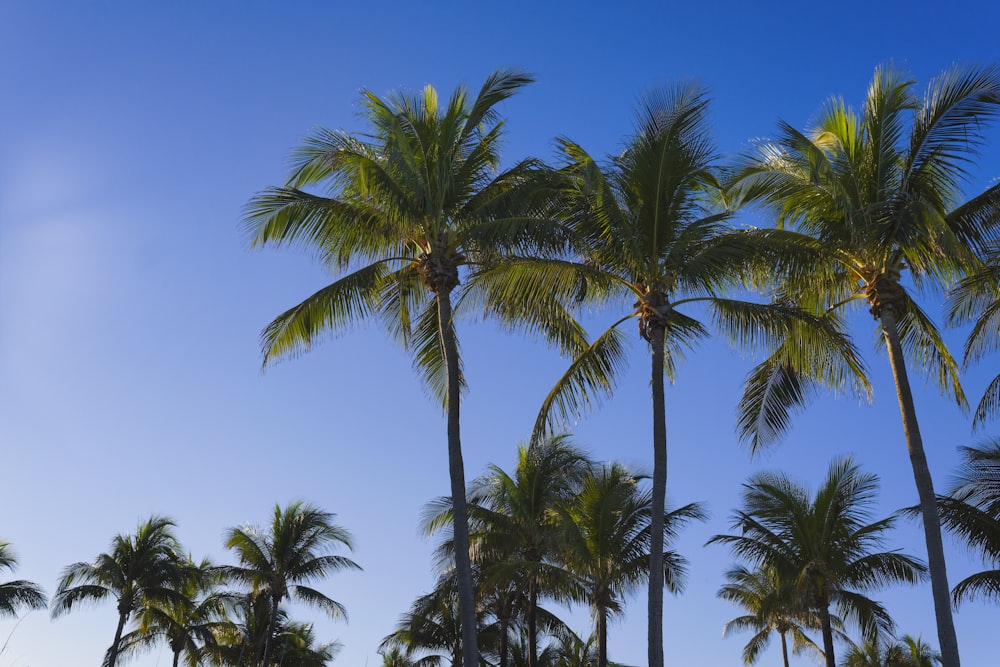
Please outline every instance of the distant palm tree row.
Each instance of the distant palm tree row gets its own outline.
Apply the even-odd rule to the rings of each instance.
[[[350,533],[333,522],[333,515],[297,501],[284,508],[276,507],[271,525],[264,531],[254,525],[228,529],[226,547],[235,553],[238,565],[213,565],[207,561],[196,563],[184,554],[169,518],[155,516],[141,522],[134,533],[116,535],[108,552],[99,554],[93,561],[73,563],[64,570],[51,605],[54,618],[85,604],[114,601],[118,614],[116,630],[102,664],[114,667],[120,660],[162,643],[170,649],[175,667],[182,661],[191,666],[210,664],[227,667],[258,667],[278,664],[317,667],[330,663],[337,647],[336,643],[318,644],[311,625],[290,620],[283,606],[291,597],[321,608],[334,618],[345,617],[343,606],[307,584],[339,570],[360,568],[350,559],[331,552],[339,546],[351,548]],[[13,616],[21,609],[39,609],[48,606],[40,587],[30,582],[18,581],[0,585],[0,613]],[[12,568],[16,562],[7,545],[0,544],[1,566]]]
[[[519,448],[516,466],[510,474],[495,464],[472,483],[467,495],[480,667],[608,667],[608,620],[623,612],[627,593],[649,581],[653,494],[641,475],[618,463],[597,464],[562,435],[540,439]],[[338,643],[319,644],[310,625],[290,620],[284,605],[292,598],[320,607],[332,618],[346,618],[344,607],[310,585],[335,572],[360,566],[333,550],[352,546],[350,534],[322,510],[298,502],[276,509],[267,530],[248,525],[227,530],[226,545],[236,556],[237,565],[215,565],[186,557],[168,518],[154,517],[140,523],[134,533],[115,536],[108,552],[65,568],[51,606],[54,618],[83,604],[114,600],[119,618],[103,664],[111,667],[156,645],[169,648],[174,665],[234,667],[320,667],[333,661]],[[742,506],[732,515],[735,534],[716,535],[708,543],[726,544],[745,563],[730,570],[718,595],[746,611],[726,625],[725,632],[752,631],[743,653],[744,663],[754,664],[777,632],[785,667],[789,666],[789,636],[793,653],[810,652],[836,667],[834,639],[848,646],[841,666],[917,667],[940,664],[939,656],[926,643],[909,636],[894,640],[895,625],[886,607],[866,595],[891,583],[916,583],[928,574],[923,562],[897,551],[880,551],[895,517],[871,521],[878,481],[847,458],[835,461],[814,496],[783,473],[760,473],[744,483]],[[437,588],[417,599],[380,647],[386,667],[460,667],[464,657],[455,571],[454,517],[449,497],[428,503],[424,527],[428,535],[440,535]],[[992,564],[1000,563],[1000,441],[964,450],[965,461],[951,494],[938,500],[944,524]],[[701,505],[693,503],[663,513],[663,586],[675,594],[683,588],[686,560],[669,547],[684,524],[706,518]],[[0,583],[0,610],[5,616],[48,606],[45,595],[34,582]],[[987,569],[960,582],[953,593],[955,604],[980,595],[1000,602],[1000,571]],[[586,603],[594,624],[585,640],[543,603]],[[0,546],[3,566],[12,570],[17,561],[6,542]]]
[[[819,387],[872,395],[864,361],[848,332],[844,308],[867,303],[891,366],[920,505],[939,640],[946,667],[959,667],[937,504],[910,390],[907,360],[965,406],[959,368],[932,320],[914,299],[924,287],[956,286],[948,318],[953,322],[975,321],[965,360],[974,361],[1000,344],[1000,302],[996,279],[1000,257],[1000,184],[963,201],[962,186],[984,140],[984,127],[1000,113],[1000,68],[956,66],[933,79],[921,97],[906,74],[885,66],[877,69],[862,107],[856,111],[835,97],[806,132],[782,122],[775,140],[763,141],[736,163],[722,163],[710,135],[705,92],[688,84],[652,93],[640,104],[634,131],[617,155],[600,162],[569,139],[560,139],[557,165],[529,158],[500,171],[499,143],[504,125],[495,107],[533,79],[524,73],[502,69],[490,76],[474,99],[460,86],[443,105],[430,85],[417,95],[363,96],[370,129],[362,135],[320,129],[298,150],[288,183],[260,194],[248,207],[247,225],[251,246],[305,245],[338,272],[336,280],[275,319],[262,333],[264,363],[309,349],[324,332],[360,320],[380,320],[413,355],[415,367],[446,409],[457,596],[465,667],[478,667],[474,570],[460,441],[460,393],[464,384],[454,323],[462,312],[486,313],[510,328],[539,334],[574,360],[543,403],[533,434],[537,440],[567,417],[577,417],[610,392],[626,359],[621,324],[634,319],[651,355],[653,467],[648,605],[649,667],[662,667],[662,525],[667,473],[664,373],[672,378],[682,356],[709,332],[704,317],[735,344],[764,355],[749,377],[739,409],[738,435],[756,449],[776,440]],[[591,340],[571,315],[581,306],[622,304],[626,307],[607,331]],[[743,205],[759,205],[775,216],[773,229],[735,228],[732,218]],[[1000,410],[999,377],[980,401],[975,424]]]

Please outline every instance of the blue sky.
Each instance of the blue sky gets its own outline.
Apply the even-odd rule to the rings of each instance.
[[[291,149],[316,125],[360,131],[358,91],[477,86],[496,67],[515,66],[535,73],[539,81],[502,106],[508,121],[506,160],[552,156],[552,138],[565,134],[597,156],[615,151],[630,128],[635,99],[653,85],[694,79],[712,90],[715,134],[722,153],[735,155],[754,137],[769,135],[780,117],[803,127],[830,94],[858,103],[876,65],[890,61],[908,69],[920,83],[955,62],[1000,62],[995,30],[1000,10],[985,2],[699,3],[495,3],[33,2],[0,2],[0,435],[5,473],[0,538],[12,542],[23,563],[15,576],[35,580],[52,592],[61,567],[105,551],[112,536],[152,513],[171,515],[192,554],[225,561],[221,535],[227,526],[266,520],[274,504],[302,498],[333,512],[354,534],[362,573],[337,574],[321,587],[348,607],[350,624],[331,623],[296,605],[293,615],[317,619],[318,635],[345,643],[338,665],[377,665],[376,646],[413,599],[432,585],[430,544],[418,534],[422,503],[447,491],[444,419],[411,372],[408,359],[379,329],[360,327],[262,374],[256,335],[269,320],[331,279],[304,252],[248,252],[239,230],[242,207],[254,193],[284,180]],[[666,650],[669,664],[738,665],[742,640],[721,638],[721,627],[737,610],[713,597],[731,560],[722,547],[701,547],[710,535],[725,531],[743,480],[755,470],[781,468],[815,486],[833,456],[849,453],[883,480],[883,513],[916,501],[886,359],[871,354],[875,404],[823,397],[801,417],[784,445],[754,460],[732,436],[739,386],[752,361],[714,341],[689,356],[667,396],[671,501],[707,501],[713,518],[685,533],[676,547],[692,561],[688,592],[666,601]],[[470,478],[490,463],[511,466],[516,444],[528,435],[538,404],[566,363],[542,345],[473,322],[460,328],[470,390],[463,408],[463,444]],[[0,619],[0,640],[12,633],[0,667],[97,664],[115,629],[113,604],[50,620],[36,611],[19,624]],[[598,457],[647,466],[650,456],[648,368],[643,348],[635,342],[632,368],[615,399],[577,426],[576,441]],[[959,446],[973,442],[966,416],[918,380],[918,408],[936,484],[945,487]],[[968,604],[955,618],[966,664],[984,664],[994,653],[995,606]],[[928,587],[882,594],[903,631],[935,639]],[[629,616],[611,628],[611,659],[635,666],[645,661],[642,596]],[[996,130],[968,192],[977,192],[1000,175],[1000,134]],[[949,550],[952,583],[978,567],[963,550]],[[919,530],[904,524],[893,544],[923,555]],[[967,391],[977,397],[994,370],[986,365],[967,374]],[[858,340],[870,350],[872,322],[858,319]],[[169,659],[164,650],[133,663],[150,667]],[[576,629],[587,632],[587,612],[576,610]],[[957,351],[962,332],[948,333]],[[611,317],[595,311],[595,327]]]

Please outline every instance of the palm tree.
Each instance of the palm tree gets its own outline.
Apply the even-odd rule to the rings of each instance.
[[[249,586],[254,596],[266,596],[269,600],[269,621],[261,656],[261,665],[269,665],[274,654],[280,606],[286,598],[293,597],[323,609],[331,618],[347,618],[344,607],[319,591],[303,584],[344,569],[360,569],[359,565],[349,558],[331,553],[339,545],[352,549],[351,535],[346,529],[333,523],[334,515],[296,500],[283,509],[276,504],[268,532],[252,525],[227,530],[226,547],[235,552],[240,565],[223,567],[228,579]]]
[[[228,618],[227,611],[232,602],[231,595],[215,591],[216,586],[221,582],[220,571],[205,559],[197,565],[190,560],[184,566],[184,578],[177,590],[177,596],[171,600],[153,600],[141,610],[138,619],[138,627],[121,639],[120,655],[124,656],[150,648],[161,640],[165,640],[173,656],[172,667],[179,667],[182,656],[189,667],[196,667],[201,664],[204,653],[217,644],[220,637],[231,635],[236,628]]]
[[[484,593],[489,589],[509,590],[513,587],[526,593],[527,667],[537,667],[539,597],[546,594],[558,596],[568,586],[570,575],[557,564],[558,546],[554,530],[553,519],[556,506],[576,493],[584,476],[592,465],[586,455],[571,444],[567,436],[556,436],[518,447],[518,458],[513,476],[494,464],[490,466],[487,473],[473,482],[468,497],[471,548],[475,565],[481,570]],[[427,531],[432,532],[452,523],[450,499],[443,499],[429,505]],[[442,546],[449,561],[454,545],[448,541]]]
[[[228,667],[323,667],[332,661],[340,647],[338,642],[317,645],[313,625],[290,620],[284,609],[278,609],[273,630],[273,655],[268,663],[263,661],[262,652],[267,639],[273,613],[271,596],[250,594],[232,597],[228,604],[232,609],[234,619],[216,632],[216,641],[205,645],[202,652],[212,665]]]
[[[805,489],[781,474],[763,473],[755,475],[743,486],[743,508],[735,513],[732,527],[741,531],[740,535],[716,535],[709,542],[728,544],[734,553],[758,566],[772,570],[784,581],[794,582],[793,596],[802,600],[808,610],[818,615],[823,637],[823,651],[828,667],[835,667],[831,605],[836,607],[839,617],[857,624],[868,638],[891,632],[893,622],[882,605],[864,596],[863,592],[894,582],[916,583],[925,575],[926,567],[918,560],[898,552],[875,552],[884,542],[884,533],[893,526],[894,516],[868,524],[878,485],[876,476],[863,473],[848,457],[833,463],[823,484],[812,499]]]
[[[92,563],[77,562],[64,569],[52,605],[52,614],[55,618],[82,603],[94,603],[113,598],[117,602],[118,622],[113,641],[107,652],[105,663],[108,667],[115,667],[125,626],[134,613],[140,613],[154,602],[179,602],[178,588],[184,577],[179,545],[172,531],[175,522],[165,517],[153,516],[138,525],[135,534],[114,536],[109,552],[99,554]]]
[[[460,667],[464,663],[463,638],[455,577],[441,577],[434,591],[416,599],[408,612],[403,614],[393,633],[385,637],[378,650],[384,655],[400,652],[415,667]],[[483,657],[486,647],[499,644],[500,639],[497,635],[498,625],[489,626],[485,611],[482,607],[477,607],[477,632],[483,647],[479,655],[480,667],[489,665]]]
[[[785,328],[798,311],[720,298],[717,292],[738,282],[742,273],[766,247],[767,237],[749,233],[731,234],[726,225],[731,213],[717,206],[716,152],[709,136],[707,120],[708,98],[695,86],[687,85],[647,96],[638,110],[637,129],[621,153],[602,166],[579,146],[566,139],[560,140],[565,185],[559,214],[574,234],[580,262],[538,260],[521,264],[521,272],[543,274],[551,292],[566,301],[587,300],[625,305],[625,313],[576,358],[543,402],[535,428],[536,438],[566,418],[583,412],[614,387],[614,377],[625,367],[625,338],[620,326],[635,319],[640,337],[650,345],[653,416],[652,535],[648,609],[649,667],[663,666],[663,561],[662,529],[667,477],[667,458],[664,373],[672,378],[684,351],[709,333],[707,327],[686,311],[701,305],[711,307],[715,322],[741,343],[754,340],[757,327]]]
[[[952,68],[932,80],[921,101],[913,91],[914,82],[893,67],[880,67],[876,72],[862,110],[856,113],[837,98],[830,100],[814,129],[804,133],[782,123],[778,140],[762,143],[740,171],[740,197],[761,197],[777,212],[780,235],[800,250],[784,254],[785,265],[778,270],[778,295],[812,312],[838,314],[843,307],[868,305],[887,349],[901,412],[905,437],[921,507],[940,644],[946,667],[958,667],[959,663],[935,493],[920,434],[906,367],[907,356],[964,406],[965,398],[959,382],[959,369],[930,318],[917,306],[912,290],[949,281],[978,264],[975,255],[995,233],[1000,205],[1000,184],[961,204],[961,183],[983,140],[983,126],[1000,112],[1000,68]],[[804,362],[799,338],[778,339],[770,357],[752,374],[741,409],[741,435],[755,447],[765,445],[787,426],[789,412],[808,400],[812,381],[843,386],[849,378],[832,378],[825,368]]]
[[[743,648],[743,660],[746,665],[754,664],[770,642],[771,635],[775,632],[779,635],[784,666],[789,667],[788,634],[792,636],[792,653],[798,654],[808,649],[822,657],[822,649],[809,638],[806,632],[822,628],[819,616],[808,608],[794,593],[794,582],[782,579],[775,569],[765,567],[752,571],[739,565],[726,573],[727,582],[718,593],[718,597],[739,605],[749,613],[736,617],[725,624],[723,632],[723,637],[735,630],[749,630],[755,633]],[[839,618],[831,617],[831,626],[838,632],[842,624]]]
[[[941,664],[940,655],[919,638],[915,638],[909,635],[904,635],[900,640],[882,641],[873,639],[851,647],[840,667],[935,667]]]
[[[34,609],[44,609],[48,603],[45,595],[41,588],[33,582],[22,580],[0,583],[0,616],[16,616],[21,608]],[[0,570],[15,570],[18,561],[9,543],[0,541]]]
[[[500,255],[561,244],[557,225],[545,225],[529,214],[524,188],[542,172],[532,160],[523,162],[506,171],[498,172],[503,124],[494,108],[533,80],[525,73],[500,69],[489,76],[471,104],[465,87],[459,87],[442,107],[435,90],[428,85],[420,95],[394,94],[385,100],[367,91],[362,99],[371,131],[362,137],[328,130],[317,131],[296,154],[296,166],[285,187],[272,189],[253,199],[246,218],[252,246],[301,244],[318,252],[325,263],[344,271],[344,275],[276,318],[262,333],[264,362],[308,350],[323,331],[340,329],[355,321],[379,318],[413,355],[415,368],[446,407],[449,474],[455,518],[456,563],[465,636],[465,667],[477,667],[474,599],[465,502],[465,480],[460,438],[460,393],[463,383],[453,313],[468,294],[468,304],[485,303],[475,293],[476,282],[470,275],[461,289],[462,273]],[[537,284],[529,289],[522,282],[515,298],[485,301],[486,312],[512,323],[549,331],[554,341],[571,348],[580,338],[579,328]],[[302,188],[325,186],[329,196],[315,195]]]
[[[967,577],[955,586],[953,596],[956,605],[967,599],[982,595],[1000,601],[1000,438],[995,438],[976,448],[962,448],[964,461],[950,495],[939,499],[942,521],[947,529],[959,536],[988,562],[992,564],[993,568]]]
[[[559,512],[566,564],[579,580],[583,598],[590,605],[596,628],[598,667],[607,667],[607,627],[610,616],[622,614],[624,599],[628,592],[647,580],[651,561],[653,493],[639,488],[637,476],[618,463],[603,467],[586,478],[580,491]],[[698,504],[690,504],[664,514],[661,518],[661,545],[665,545],[675,536],[682,525],[692,520],[703,520],[706,516]],[[685,559],[672,550],[664,550],[659,560],[663,568],[660,579],[668,590],[676,593],[681,589],[686,563]]]
[[[994,241],[988,244],[983,254],[984,264],[961,280],[949,296],[948,303],[949,307],[948,320],[950,324],[957,325],[973,322],[973,326],[965,346],[963,361],[967,364],[977,361],[1000,348],[1000,242]],[[973,428],[980,426],[985,420],[1000,413],[1000,373],[989,384],[974,413]]]

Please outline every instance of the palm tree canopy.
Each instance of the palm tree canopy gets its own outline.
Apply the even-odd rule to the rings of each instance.
[[[962,406],[966,399],[959,380],[959,368],[929,316],[915,303],[911,291],[949,283],[979,264],[976,255],[1000,235],[1000,184],[962,203],[962,185],[983,143],[985,126],[1000,113],[1000,68],[956,67],[933,79],[921,99],[908,75],[890,66],[877,68],[862,108],[854,110],[838,97],[828,101],[814,127],[804,133],[782,122],[777,139],[760,143],[738,170],[737,184],[730,194],[737,201],[762,200],[776,213],[779,229],[774,233],[789,244],[776,272],[764,281],[783,298],[818,314],[836,315],[843,306],[867,304],[876,320],[891,306],[904,349],[914,363]],[[773,341],[771,357],[753,374],[742,404],[741,435],[757,447],[777,438],[788,425],[787,413],[804,405],[816,384],[866,391],[866,381],[847,375],[831,380],[827,366],[812,367],[793,342],[779,337]]]
[[[948,322],[954,326],[971,322],[972,326],[964,350],[964,363],[971,364],[1000,349],[1000,242],[993,241],[983,253],[983,265],[971,272],[953,289],[948,298]],[[989,418],[1000,414],[1000,373],[988,385],[974,413],[973,428],[979,427]]]
[[[741,531],[740,535],[716,535],[709,542],[727,544],[736,555],[758,565],[773,569],[777,575],[793,584],[795,594],[802,597],[811,611],[828,602],[834,604],[840,617],[859,626],[866,637],[891,632],[893,624],[884,606],[860,594],[893,583],[916,583],[925,576],[926,568],[919,560],[895,551],[885,552],[875,551],[884,543],[884,536],[894,523],[893,517],[868,523],[877,490],[877,478],[860,470],[848,457],[833,463],[824,482],[813,497],[801,486],[779,473],[756,474],[743,486],[743,508],[735,513],[732,527]]]
[[[853,645],[841,662],[842,667],[935,667],[941,664],[941,656],[919,637],[915,638],[910,635],[905,635],[899,640],[869,640],[860,645]]]
[[[767,647],[774,632],[784,635],[791,634],[793,640],[792,651],[796,654],[809,650],[821,655],[823,650],[807,635],[805,631],[819,631],[821,623],[816,613],[808,608],[801,596],[795,594],[793,581],[783,579],[773,568],[763,567],[752,571],[742,566],[737,566],[726,573],[727,583],[718,592],[718,597],[738,605],[748,612],[727,622],[723,630],[723,637],[734,631],[748,630],[755,633],[745,646],[742,657],[746,665],[755,663],[763,650]],[[833,624],[838,630],[842,627],[841,619],[835,618]]]
[[[176,587],[184,579],[181,565],[180,546],[173,533],[174,521],[165,517],[154,516],[140,524],[134,534],[119,534],[112,541],[110,550],[97,556],[92,563],[78,562],[65,568],[52,603],[52,614],[55,618],[82,603],[95,603],[111,598],[117,601],[120,612],[131,613],[153,600],[171,600],[177,598]]]
[[[652,493],[638,485],[639,477],[620,464],[611,464],[600,468],[584,479],[581,490],[558,511],[567,565],[581,581],[581,599],[587,601],[595,611],[600,606],[612,614],[621,614],[627,593],[647,580],[650,564]],[[699,504],[693,503],[665,513],[663,521],[664,543],[669,544],[687,522],[705,520],[707,515]],[[663,560],[664,586],[673,593],[682,590],[687,560],[672,550],[665,550]]]
[[[251,247],[293,245],[308,247],[342,276],[274,320],[262,333],[264,363],[308,350],[323,332],[342,330],[353,322],[380,319],[394,337],[413,352],[414,364],[429,388],[443,400],[445,387],[444,367],[433,295],[458,288],[465,266],[477,270],[502,256],[565,247],[565,236],[560,227],[535,215],[537,192],[545,181],[545,171],[537,161],[525,160],[506,170],[500,171],[500,149],[504,126],[495,107],[534,79],[517,70],[498,70],[488,77],[474,100],[461,85],[443,105],[433,87],[427,86],[419,94],[395,93],[383,99],[367,90],[361,99],[370,128],[364,136],[323,129],[316,131],[295,154],[293,171],[285,186],[265,191],[249,203],[245,227]],[[504,272],[492,273],[493,287],[477,291],[474,277],[469,278],[458,306],[479,307],[509,325],[539,331],[564,348],[579,344],[580,329],[538,284],[519,283],[517,299],[509,293],[491,299]]]
[[[758,326],[787,326],[791,313],[720,297],[721,290],[741,284],[759,254],[774,252],[766,235],[734,232],[728,227],[732,212],[723,207],[716,150],[708,132],[708,97],[702,89],[688,83],[648,94],[637,110],[636,130],[620,153],[602,164],[569,139],[559,139],[563,181],[560,216],[572,231],[580,262],[541,262],[533,269],[544,273],[553,292],[566,302],[582,300],[627,305],[627,310],[576,359],[543,403],[535,430],[537,436],[568,417],[576,417],[613,390],[615,378],[625,366],[626,339],[618,326],[635,319],[642,337],[648,340],[652,326],[664,327],[665,371],[672,378],[683,353],[708,334],[708,327],[686,311],[697,301],[710,307],[716,325],[737,341],[754,340]]]
[[[21,609],[44,609],[48,603],[44,591],[35,583],[23,580],[17,580],[8,582],[0,583],[0,617],[7,616],[16,616]],[[0,541],[0,570],[14,570],[18,563],[16,555],[8,542]]]
[[[956,477],[950,495],[938,499],[943,525],[981,555],[993,568],[970,576],[957,584],[952,593],[956,604],[980,595],[1000,601],[1000,438],[995,438],[977,447],[961,448],[964,461]]]
[[[254,594],[265,594],[279,601],[290,595],[322,609],[335,618],[346,618],[346,611],[342,605],[316,590],[302,584],[322,578],[334,572],[346,569],[361,570],[360,566],[349,558],[331,553],[341,545],[353,549],[350,532],[332,522],[335,515],[296,500],[285,508],[275,505],[273,518],[268,530],[264,531],[255,526],[232,528],[227,533],[226,547],[234,552],[240,565],[224,567],[226,575],[232,580],[249,586]]]

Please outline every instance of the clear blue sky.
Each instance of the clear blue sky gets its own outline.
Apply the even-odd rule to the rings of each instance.
[[[502,107],[508,122],[507,160],[551,156],[553,137],[566,134],[597,156],[614,151],[630,129],[635,98],[652,85],[693,78],[713,90],[717,143],[730,156],[773,129],[779,117],[802,127],[832,93],[857,104],[876,65],[893,60],[922,82],[954,62],[1000,62],[996,33],[1000,11],[989,2],[745,3],[431,2],[427,3],[185,2],[0,2],[0,442],[4,482],[0,538],[12,542],[23,563],[17,575],[53,590],[61,567],[105,551],[112,536],[152,513],[171,515],[192,554],[226,561],[221,535],[227,526],[266,520],[273,505],[298,498],[317,503],[354,532],[362,572],[336,575],[320,587],[350,610],[350,625],[317,619],[318,635],[345,643],[337,665],[377,665],[376,646],[413,599],[432,585],[430,545],[417,534],[422,503],[447,491],[444,418],[419,387],[406,358],[377,328],[359,328],[262,374],[256,335],[271,318],[331,278],[301,252],[248,253],[239,232],[241,209],[255,192],[284,180],[289,152],[315,125],[358,130],[359,91],[478,84],[494,68],[513,65],[535,73],[539,81]],[[707,501],[713,515],[709,523],[687,531],[677,546],[692,562],[689,590],[665,603],[667,664],[738,665],[744,638],[721,639],[721,625],[739,611],[713,597],[731,560],[723,548],[701,546],[710,535],[725,531],[742,482],[754,470],[782,468],[815,486],[832,457],[848,452],[883,479],[882,512],[916,502],[886,361],[871,355],[876,401],[870,408],[850,398],[818,400],[779,449],[756,461],[733,438],[736,398],[751,361],[711,342],[690,356],[667,395],[671,502]],[[469,385],[462,422],[467,473],[476,476],[491,462],[510,467],[516,444],[528,435],[538,403],[566,364],[553,351],[478,323],[460,326]],[[110,604],[50,620],[36,611],[14,630],[0,667],[97,665],[114,632],[115,613]],[[632,370],[614,401],[579,425],[576,440],[598,457],[649,466],[650,408],[646,354],[637,342]],[[935,481],[943,489],[956,460],[955,447],[972,442],[965,415],[918,381],[918,406]],[[996,606],[969,603],[955,618],[967,666],[995,662]],[[936,641],[927,587],[882,594],[904,631]],[[611,628],[611,659],[635,666],[645,661],[645,623],[641,595],[629,617]],[[970,193],[1000,175],[1000,135],[995,132]],[[979,566],[964,551],[949,550],[952,583]],[[913,525],[897,531],[895,545],[923,555],[922,539]],[[992,368],[969,373],[966,389],[978,397]],[[170,659],[162,650],[133,663],[151,667]],[[860,342],[871,340],[872,322],[858,320]],[[579,609],[574,624],[586,635],[588,615]],[[15,625],[0,620],[0,646]],[[293,616],[315,618],[307,608],[292,606]]]

